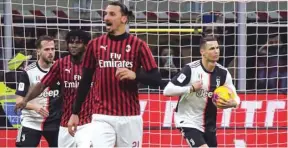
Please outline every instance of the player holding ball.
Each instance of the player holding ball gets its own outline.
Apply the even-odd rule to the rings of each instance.
[[[217,147],[216,128],[217,108],[223,109],[236,107],[240,104],[240,99],[237,94],[235,87],[233,84],[231,75],[227,69],[217,63],[220,53],[218,42],[213,36],[204,36],[200,42],[200,52],[202,56],[202,59],[190,63],[183,67],[181,71],[174,77],[172,79],[165,88],[164,91],[164,96],[181,96],[176,107],[175,120],[176,127],[181,131],[188,144],[192,147]]]

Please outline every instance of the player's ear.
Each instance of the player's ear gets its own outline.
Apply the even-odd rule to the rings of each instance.
[[[121,21],[123,24],[127,23],[128,19],[128,17],[123,15],[121,18]]]
[[[204,46],[200,47],[200,54],[203,55],[205,51]]]
[[[37,57],[40,55],[40,50],[42,49],[36,49]]]

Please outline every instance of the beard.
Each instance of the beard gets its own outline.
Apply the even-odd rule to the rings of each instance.
[[[47,58],[43,58],[43,61],[48,65],[52,63],[53,63],[53,59],[51,60],[50,60]]]

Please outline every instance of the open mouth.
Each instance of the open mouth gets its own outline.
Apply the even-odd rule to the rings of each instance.
[[[106,26],[112,26],[112,23],[108,22],[106,22]]]

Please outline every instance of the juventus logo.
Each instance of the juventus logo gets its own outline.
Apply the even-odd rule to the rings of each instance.
[[[130,45],[126,45],[126,49],[125,50],[126,52],[130,52],[131,50],[131,46]]]
[[[218,75],[216,78],[216,87],[219,87],[220,85],[220,77]]]

